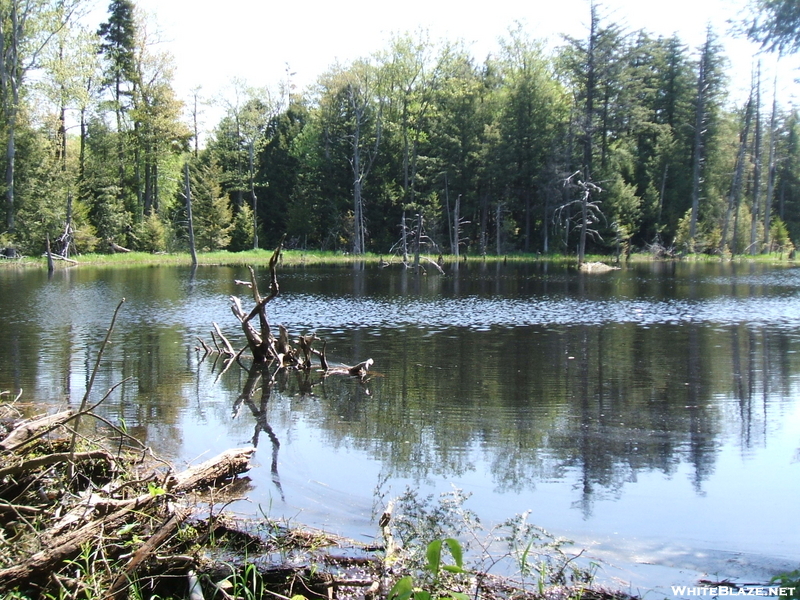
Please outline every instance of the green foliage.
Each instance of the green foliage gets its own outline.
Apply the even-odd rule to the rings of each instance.
[[[252,562],[247,562],[242,569],[232,568],[234,574],[220,584],[224,586],[226,582],[230,584],[231,592],[232,597],[244,600],[261,600],[266,592],[266,586],[256,566]]]
[[[427,545],[426,552],[427,561],[426,570],[433,578],[429,580],[422,579],[415,587],[413,576],[406,576],[398,580],[388,593],[388,600],[408,600],[412,597],[416,600],[433,600],[441,598],[448,598],[454,600],[469,600],[468,594],[447,589],[440,589],[442,586],[441,577],[443,573],[458,574],[465,573],[463,566],[463,556],[460,543],[455,538],[448,538],[444,540],[434,540]],[[455,564],[442,564],[442,550],[446,543]],[[418,589],[420,585],[427,589]]]
[[[166,490],[156,484],[149,482],[148,485],[148,493],[153,497],[162,495],[166,494]]]
[[[270,246],[285,234],[291,247],[388,252],[400,237],[401,218],[423,214],[425,241],[445,251],[531,253],[559,247],[574,253],[578,235],[568,214],[563,180],[576,171],[605,190],[602,200],[606,223],[599,226],[594,251],[629,250],[654,242],[707,253],[720,250],[722,230],[729,249],[738,254],[750,246],[744,212],[752,209],[752,192],[744,193],[739,214],[728,215],[727,206],[741,130],[740,109],[726,106],[725,62],[711,30],[701,53],[704,81],[699,85],[700,63],[678,37],[656,38],[644,30],[628,35],[594,6],[585,35],[569,38],[553,53],[516,23],[489,59],[478,63],[462,42],[432,42],[425,34],[397,34],[382,50],[348,64],[332,66],[309,91],[255,89],[240,81],[191,173],[197,246],[202,249],[244,251],[253,248],[253,185],[260,246]],[[173,87],[170,58],[148,45],[131,1],[111,0],[108,17],[93,40],[67,22],[43,55],[39,107],[26,86],[15,114],[17,150],[12,221],[17,220],[16,244],[34,254],[65,230],[68,194],[75,197],[75,243],[85,253],[110,241],[150,252],[173,249],[185,237],[181,176],[191,136]],[[772,208],[787,230],[777,229],[777,248],[800,233],[800,119],[794,111],[778,112]],[[788,27],[797,16],[787,0],[753,0],[748,34],[773,49],[794,50],[797,41]],[[65,134],[60,117],[63,106],[80,108],[88,123]],[[697,236],[690,240],[685,215],[696,199]],[[699,90],[703,90],[702,128],[696,123]],[[692,170],[694,156],[701,158],[699,179]],[[753,167],[748,161],[744,181],[752,181]],[[730,240],[733,223],[738,218],[737,240]],[[703,133],[696,148],[695,130]]]
[[[128,242],[127,233],[132,225],[132,216],[125,208],[124,202],[119,193],[119,188],[113,184],[95,191],[95,195],[90,199],[90,216],[97,229],[98,236],[105,241],[112,241],[124,247]]]
[[[781,596],[792,600],[796,600],[800,599],[800,569],[795,569],[794,571],[782,573],[773,577],[770,582],[784,588],[793,588],[793,592],[785,596]]]
[[[487,573],[499,563],[516,565],[517,580],[524,590],[533,585],[540,595],[552,586],[569,586],[582,588],[592,583],[597,564],[577,561],[583,551],[570,555],[571,541],[553,536],[543,529],[528,522],[528,513],[518,515],[487,531],[471,511],[463,507],[468,497],[458,490],[440,495],[437,502],[430,496],[420,498],[410,489],[393,501],[391,525],[394,538],[401,542],[402,550],[399,566],[410,573],[396,582],[389,594],[389,599],[406,600],[431,600],[435,598],[464,599],[465,590],[480,593],[478,573]],[[475,566],[466,567],[466,557],[471,559]],[[453,562],[448,562],[443,555],[446,549]]]
[[[142,221],[135,226],[135,235],[130,236],[134,239],[136,249],[145,252],[155,253],[167,251],[171,234],[168,227],[156,212],[144,217]]]
[[[252,249],[254,237],[253,222],[253,212],[249,206],[243,204],[238,210],[233,220],[232,227],[230,231],[230,238],[229,251],[238,252]]]
[[[103,40],[100,47],[102,53],[106,54],[111,65],[110,71],[111,75],[110,80],[114,81],[117,77],[131,79],[135,76],[135,54],[134,50],[136,37],[135,6],[131,0],[112,0],[108,8],[109,12],[109,18],[107,22],[102,23],[98,31],[98,36]]]
[[[227,248],[231,242],[231,232],[233,228],[233,213],[228,198],[223,192],[221,183],[222,171],[218,163],[214,162],[213,157],[197,165],[190,166],[190,182],[192,190],[192,197],[195,239],[197,247],[205,251],[214,251]],[[252,248],[252,236],[249,243]]]
[[[800,6],[793,0],[750,0],[750,7],[752,15],[744,24],[746,33],[751,40],[761,44],[763,49],[781,54],[793,54],[800,50]]]
[[[775,252],[791,254],[795,248],[789,234],[788,228],[782,219],[776,217],[772,219],[770,231],[770,243],[771,247],[766,251],[770,252]]]

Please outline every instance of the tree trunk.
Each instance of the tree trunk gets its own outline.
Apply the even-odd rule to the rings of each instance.
[[[454,256],[458,259],[460,250],[460,207],[461,195],[459,194],[456,199],[454,209],[454,215],[453,238],[452,244]]]
[[[757,227],[760,220],[761,198],[762,163],[761,154],[762,141],[761,110],[761,86],[760,65],[759,67],[756,86],[755,115],[755,133],[753,157],[754,167],[754,171],[753,175],[754,179],[753,200],[751,216],[751,224],[749,254],[754,255],[758,253]]]
[[[692,176],[690,231],[690,245],[689,252],[694,252],[697,232],[697,227],[701,186],[701,178],[703,158],[703,130],[705,122],[705,93],[706,89],[705,74],[705,52],[700,63],[697,90],[697,101],[694,130]]]
[[[188,234],[190,251],[192,259],[192,265],[197,266],[197,257],[195,243],[195,238],[193,224],[192,202],[189,172],[189,166],[188,162],[184,165],[185,191],[187,211],[188,229]]]
[[[745,120],[742,131],[740,135],[740,144],[736,162],[734,177],[731,187],[725,219],[723,225],[723,230],[719,249],[722,253],[728,243],[728,233],[729,225],[732,213],[736,210],[734,217],[735,223],[738,217],[738,210],[741,193],[745,160],[752,114],[752,98],[748,100],[745,111]],[[734,234],[732,242],[729,246],[732,255],[736,255],[736,231],[734,227]]]
[[[583,194],[581,204],[581,223],[578,253],[578,267],[582,266],[585,260],[585,255],[586,239],[588,231],[588,206],[589,194],[586,190]]]
[[[255,192],[254,177],[254,145],[253,141],[250,141],[248,150],[249,158],[249,183],[253,215],[253,250],[258,249],[259,245],[258,239],[257,212],[257,197]]]
[[[770,136],[768,162],[768,179],[764,210],[764,252],[769,254],[771,242],[770,236],[771,232],[771,214],[775,184],[776,172],[776,159],[775,161],[776,147],[777,93],[777,76],[774,87],[772,112],[770,120]]]
[[[708,79],[711,66],[712,50],[712,34],[709,27],[700,60],[697,87],[697,93],[693,148],[692,180],[690,232],[690,252],[694,252],[697,233],[697,225],[699,217],[699,209],[705,148],[705,132],[707,116],[707,98],[709,83]]]

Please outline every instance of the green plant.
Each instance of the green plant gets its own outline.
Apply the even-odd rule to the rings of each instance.
[[[256,566],[252,562],[247,562],[241,570],[231,566],[233,574],[224,581],[219,584],[223,587],[228,588],[230,596],[244,600],[259,600],[264,596],[265,592],[264,584]]]
[[[438,592],[442,587],[442,573],[461,574],[466,572],[463,568],[463,552],[460,544],[455,538],[448,538],[444,540],[439,539],[431,542],[427,545],[426,552],[427,563],[425,567],[432,577],[427,583],[428,590],[415,588],[413,576],[406,576],[397,581],[388,594],[388,600],[408,600],[412,598],[416,600],[433,600],[439,598],[448,598],[454,600],[468,600],[469,596],[462,592],[453,591],[446,585],[443,592]],[[454,564],[442,564],[442,550],[444,543],[449,548]]]
[[[796,569],[792,571],[779,574],[771,579],[771,583],[777,584],[782,588],[788,588],[792,591],[787,595],[781,597],[795,600],[800,599],[800,569]]]
[[[587,567],[583,567],[575,562],[583,552],[570,556],[565,549],[573,543],[569,540],[556,537],[540,527],[528,522],[529,511],[508,520],[500,525],[494,536],[506,542],[509,554],[514,560],[523,582],[530,577],[535,577],[538,590],[541,594],[548,586],[573,584],[582,587],[592,582],[598,565],[591,561]]]
[[[166,490],[162,487],[152,482],[148,482],[148,493],[154,497],[166,494]]]
[[[554,536],[542,528],[528,522],[529,513],[523,513],[487,530],[472,511],[464,507],[464,502],[470,497],[457,489],[440,495],[436,503],[432,496],[419,497],[415,490],[407,489],[405,493],[391,502],[393,509],[391,521],[392,534],[402,549],[400,563],[407,572],[438,573],[454,573],[449,567],[439,569],[442,543],[447,545],[455,562],[455,566],[464,571],[461,542],[456,547],[446,540],[467,540],[462,549],[471,557],[469,571],[475,578],[475,585],[480,589],[485,576],[498,565],[511,566],[518,576],[517,582],[524,590],[530,586],[543,595],[551,586],[572,586],[577,592],[593,583],[598,564],[582,559],[583,550],[574,553],[571,541]],[[402,578],[392,589],[398,600],[410,598],[409,593],[417,600],[421,597],[419,589],[439,589],[439,587],[422,586],[412,578]],[[443,540],[426,545],[420,542],[431,539]],[[438,586],[441,582],[434,578],[429,584]]]
[[[101,597],[103,593],[107,574],[106,569],[108,565],[102,553],[101,547],[88,542],[82,545],[80,553],[76,558],[67,562],[68,570],[72,570],[75,577],[80,583],[80,593],[76,597],[88,600]]]

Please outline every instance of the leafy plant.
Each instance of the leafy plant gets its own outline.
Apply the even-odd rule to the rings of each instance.
[[[792,589],[792,592],[786,596],[781,596],[785,598],[796,600],[800,598],[800,569],[795,569],[795,570],[777,575],[771,579],[771,583],[777,584],[783,588],[788,588]]]
[[[572,552],[572,541],[551,534],[542,528],[528,522],[529,513],[523,513],[489,529],[484,528],[474,512],[464,507],[464,502],[470,497],[458,489],[442,494],[436,503],[431,495],[420,498],[413,489],[407,489],[403,495],[394,500],[391,521],[393,536],[402,548],[402,565],[409,573],[422,572],[429,579],[408,577],[401,578],[391,590],[398,600],[405,600],[409,598],[429,600],[443,588],[442,576],[470,573],[475,579],[475,585],[480,589],[483,577],[500,564],[517,572],[519,585],[525,590],[530,585],[542,595],[550,586],[572,586],[581,590],[593,582],[598,564],[579,559],[584,551]],[[447,546],[455,564],[441,565],[442,546]],[[470,568],[466,570],[463,563],[465,552],[470,556]],[[457,598],[445,585],[444,597]],[[426,545],[420,542],[431,539],[436,540]],[[467,542],[462,545],[454,536]]]
[[[160,486],[152,482],[148,482],[148,493],[154,497],[166,494],[166,490]]]
[[[248,562],[240,572],[238,569],[233,568],[233,575],[226,580],[223,584],[227,583],[230,588],[230,595],[235,598],[240,598],[244,600],[257,600],[263,597],[265,592],[264,588],[264,584],[256,567],[253,563]]]
[[[442,573],[461,574],[466,572],[463,568],[463,552],[460,544],[455,538],[448,538],[444,540],[438,539],[427,544],[426,555],[427,560],[426,569],[433,577],[428,583],[429,590],[415,589],[413,576],[406,576],[397,581],[388,594],[388,600],[408,600],[412,598],[416,600],[433,600],[439,598],[448,598],[454,600],[468,600],[469,596],[462,592],[453,591],[446,586],[443,593],[437,592],[442,586]],[[454,564],[442,564],[442,550],[444,543],[449,548]]]

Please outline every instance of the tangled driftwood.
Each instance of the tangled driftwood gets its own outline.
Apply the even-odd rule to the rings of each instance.
[[[241,300],[235,296],[231,296],[231,310],[240,323],[247,342],[247,347],[237,351],[221,330],[217,323],[213,323],[212,339],[213,347],[200,339],[200,344],[206,355],[214,353],[226,357],[228,367],[235,360],[248,348],[252,355],[254,364],[263,365],[276,365],[278,369],[311,370],[314,357],[318,359],[320,367],[324,375],[339,374],[365,378],[374,361],[370,358],[355,365],[330,366],[326,356],[326,342],[313,334],[301,335],[292,343],[287,329],[282,325],[277,325],[277,337],[267,315],[267,305],[279,295],[280,289],[277,277],[277,267],[282,250],[282,240],[269,260],[270,280],[270,290],[267,296],[261,296],[253,268],[249,267],[250,281],[235,280],[237,284],[250,288],[255,305],[249,312],[244,310]],[[314,347],[315,342],[321,342],[321,351]],[[252,323],[258,318],[258,328]]]
[[[0,441],[2,467],[0,471],[0,526],[7,553],[2,556],[5,567],[0,569],[0,591],[19,589],[43,589],[51,585],[70,586],[65,569],[87,546],[100,548],[105,559],[121,561],[106,594],[106,598],[115,598],[128,588],[137,568],[159,550],[191,513],[190,505],[183,500],[189,493],[211,487],[221,487],[248,469],[253,448],[229,450],[204,463],[181,472],[151,473],[146,479],[130,480],[135,468],[130,456],[97,447],[79,452],[71,451],[65,438],[51,436],[65,433],[73,412],[65,411],[57,414],[21,421]],[[124,561],[124,551],[128,538],[143,537],[148,533],[147,539]]]

